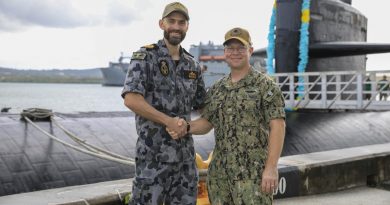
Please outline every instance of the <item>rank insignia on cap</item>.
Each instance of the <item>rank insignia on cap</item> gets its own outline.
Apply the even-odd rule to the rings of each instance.
[[[159,67],[160,71],[163,76],[168,76],[169,72],[169,68],[168,64],[165,60],[161,60],[159,63]]]
[[[239,29],[235,29],[231,31],[231,36],[237,36],[241,35],[241,31]]]
[[[134,60],[141,60],[145,59],[146,55],[146,53],[140,52],[133,52],[133,54],[131,58],[132,60],[136,59]]]
[[[195,71],[190,71],[184,70],[184,77],[188,79],[197,79],[198,75],[199,74]]]

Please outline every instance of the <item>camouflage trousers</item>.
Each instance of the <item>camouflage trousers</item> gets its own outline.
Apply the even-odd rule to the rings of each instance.
[[[266,194],[261,192],[260,188],[261,180],[248,179],[240,180],[232,180],[225,178],[211,178],[211,177],[207,179],[207,187],[208,191],[209,199],[212,205],[255,205],[271,205],[273,198],[271,194]]]
[[[196,205],[198,175],[195,163],[194,161],[171,163],[141,160],[137,159],[136,162],[136,176],[133,182],[132,193],[132,198],[129,203],[129,205],[169,205],[173,204],[188,205]]]

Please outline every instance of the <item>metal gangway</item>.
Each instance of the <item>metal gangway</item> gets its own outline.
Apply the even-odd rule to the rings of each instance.
[[[389,84],[390,78],[390,70],[388,71],[350,71],[328,72],[283,73],[277,73],[272,76],[281,89],[285,100],[285,107],[289,110],[306,109],[345,110],[390,110],[390,96],[388,100],[387,98],[390,94]],[[385,75],[388,81],[381,81]]]

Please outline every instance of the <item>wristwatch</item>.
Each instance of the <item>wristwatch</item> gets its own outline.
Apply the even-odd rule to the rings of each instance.
[[[189,122],[185,122],[187,123],[187,132],[189,132],[191,127],[190,123]]]

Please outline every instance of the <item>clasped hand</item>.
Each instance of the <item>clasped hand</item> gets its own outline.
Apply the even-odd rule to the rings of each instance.
[[[176,118],[171,118],[171,119],[166,127],[166,131],[169,133],[173,140],[174,139],[178,139],[186,135],[187,133],[186,122],[185,120],[181,118],[175,117]]]

